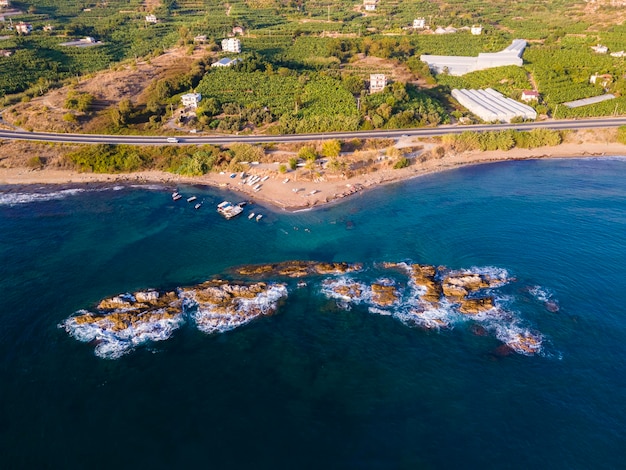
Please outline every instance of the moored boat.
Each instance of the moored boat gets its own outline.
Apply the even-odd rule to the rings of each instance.
[[[172,198],[175,202],[176,201],[182,198],[182,195],[181,195],[176,191],[172,193]]]
[[[196,196],[192,196],[188,198],[187,197],[187,202],[192,202],[196,200],[197,198]]]
[[[248,219],[251,219],[255,217],[255,213],[253,212],[249,214]]]
[[[257,214],[256,220],[257,222],[260,221],[263,216],[264,215],[260,214],[258,216]]]
[[[218,213],[219,213],[227,219],[230,219],[242,213],[244,209],[239,205],[234,205],[228,201],[223,201],[222,203],[218,204],[217,209]]]

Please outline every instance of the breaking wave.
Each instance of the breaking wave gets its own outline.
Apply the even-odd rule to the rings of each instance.
[[[225,332],[234,329],[247,323],[260,316],[272,314],[277,308],[277,304],[279,300],[287,296],[287,287],[282,284],[271,285],[265,292],[257,294],[254,298],[243,298],[237,299],[233,307],[235,311],[227,310],[218,306],[202,306],[198,304],[192,296],[186,298],[183,304],[185,309],[191,312],[190,315],[196,326],[201,331],[208,334]]]
[[[80,342],[95,342],[94,352],[97,356],[106,359],[117,359],[133,350],[140,345],[150,342],[163,341],[169,339],[176,330],[185,322],[182,313],[170,318],[162,317],[163,310],[154,311],[151,319],[142,319],[140,314],[138,321],[123,328],[114,328],[112,322],[107,315],[102,315],[99,320],[91,323],[82,323],[77,320],[82,315],[87,315],[91,313],[81,309],[76,315],[69,318],[59,326]]]
[[[527,356],[544,353],[545,335],[527,326],[520,314],[510,307],[515,304],[515,296],[503,294],[498,289],[514,281],[507,270],[493,267],[476,267],[460,270],[451,270],[441,267],[404,263],[387,263],[369,270],[323,278],[319,285],[319,292],[328,299],[335,300],[339,308],[349,310],[358,304],[373,314],[394,317],[408,326],[434,330],[450,329],[460,324],[467,324],[472,331],[490,334],[506,345],[509,350]],[[259,317],[273,314],[278,310],[280,300],[288,296],[287,283],[230,281],[215,279],[190,287],[182,287],[170,292],[147,291],[123,294],[101,300],[94,313],[83,310],[77,312],[59,325],[78,341],[94,343],[95,355],[109,359],[116,359],[146,343],[166,340],[188,320],[199,330],[208,334],[220,333],[235,329]],[[541,302],[555,302],[549,290],[535,286],[528,291]],[[263,266],[253,267],[250,272],[265,272]],[[367,281],[361,278],[374,272],[374,280]],[[299,279],[296,289],[307,284]]]
[[[12,206],[37,202],[42,202],[46,201],[63,199],[72,196],[74,196],[86,191],[84,188],[75,188],[73,189],[67,189],[49,192],[13,192],[0,194],[0,206]]]

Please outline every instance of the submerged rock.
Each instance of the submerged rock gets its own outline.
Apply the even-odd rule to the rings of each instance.
[[[339,275],[362,270],[362,264],[358,263],[332,262],[298,261],[287,261],[285,262],[261,265],[249,265],[234,269],[237,274],[249,276],[275,276],[296,278],[315,275]]]
[[[393,282],[389,280],[383,280],[374,283],[370,286],[372,293],[372,303],[384,307],[394,305],[399,299],[399,294]]]

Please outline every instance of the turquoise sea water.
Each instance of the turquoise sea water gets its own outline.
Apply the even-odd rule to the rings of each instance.
[[[85,186],[80,188],[0,187],[0,468],[169,468],[194,466],[228,468],[622,468],[626,452],[626,159],[599,159],[510,162],[465,168],[381,188],[316,211],[287,214],[256,205],[249,209],[265,216],[258,224],[244,216],[226,222],[213,209],[223,198],[239,201],[240,197],[203,188],[179,187],[184,196],[195,194],[205,205],[198,211],[184,201],[171,201],[171,187]],[[381,315],[360,304],[346,310],[322,293],[319,281],[310,280],[304,289],[289,285],[289,295],[276,314],[221,334],[205,335],[187,321],[165,341],[143,344],[115,361],[95,356],[93,344],[77,341],[58,325],[80,309],[91,308],[102,298],[146,288],[168,289],[195,284],[243,264],[294,260],[364,262],[368,268],[360,276],[365,282],[377,276],[376,263],[386,261],[420,262],[462,270],[477,267],[504,270],[515,280],[498,291],[500,305],[517,324],[543,336],[540,355],[501,354],[501,343],[494,334],[481,335],[473,321],[453,321],[453,328],[436,331],[409,326],[392,315]],[[547,308],[546,298],[560,309]]]

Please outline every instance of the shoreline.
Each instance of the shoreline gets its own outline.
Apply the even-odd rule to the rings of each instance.
[[[297,171],[281,174],[265,165],[251,168],[245,173],[268,177],[256,193],[251,187],[242,183],[239,174],[234,179],[228,174],[211,173],[196,177],[188,177],[155,170],[131,173],[109,174],[82,173],[71,170],[12,168],[0,168],[0,185],[7,186],[58,185],[88,185],[94,183],[106,185],[125,184],[161,184],[176,189],[178,185],[206,186],[236,192],[245,198],[289,212],[308,210],[329,205],[374,188],[462,167],[507,161],[544,159],[615,157],[626,156],[626,145],[612,142],[602,143],[580,143],[563,143],[557,146],[528,149],[515,148],[508,151],[475,151],[447,155],[439,159],[431,159],[421,162],[417,157],[409,167],[402,169],[384,169],[346,179],[330,179],[315,181],[298,179]]]

